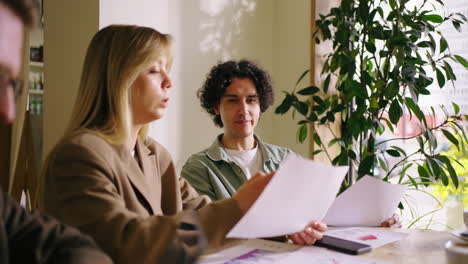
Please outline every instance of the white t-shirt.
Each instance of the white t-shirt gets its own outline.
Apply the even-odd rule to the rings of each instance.
[[[239,150],[225,149],[226,152],[233,161],[242,168],[248,180],[249,179],[258,172],[263,170],[263,158],[260,152],[257,145],[254,149],[248,150]]]

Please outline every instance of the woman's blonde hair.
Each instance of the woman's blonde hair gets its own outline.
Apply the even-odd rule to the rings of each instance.
[[[112,25],[102,29],[95,34],[88,48],[83,66],[79,89],[72,114],[71,120],[65,134],[65,137],[85,131],[96,133],[111,143],[118,144],[123,144],[129,135],[131,122],[130,97],[129,89],[140,73],[148,68],[159,58],[164,55],[168,60],[168,69],[172,62],[171,52],[171,35],[163,34],[152,28],[128,25]],[[140,138],[146,139],[147,125],[139,133]]]

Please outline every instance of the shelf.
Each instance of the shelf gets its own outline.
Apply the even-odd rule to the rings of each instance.
[[[43,90],[31,89],[29,89],[29,94],[36,94],[41,95],[45,92]]]
[[[33,61],[29,63],[30,67],[42,68],[44,67],[44,63],[42,62],[35,62]]]

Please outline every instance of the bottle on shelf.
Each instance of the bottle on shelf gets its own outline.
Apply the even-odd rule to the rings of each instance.
[[[44,79],[43,72],[40,72],[39,75],[39,83],[40,87],[39,85],[39,90],[43,90],[44,85],[43,81]]]
[[[35,88],[34,76],[31,72],[29,75],[29,88],[30,90],[34,90]]]
[[[34,94],[30,94],[29,97],[29,110],[30,114],[35,114],[36,106],[36,98]]]
[[[38,103],[38,113],[39,115],[43,113],[43,98],[44,97],[40,96],[40,99]]]
[[[30,94],[29,97],[29,112],[34,115],[38,115],[42,114],[43,110],[43,98],[41,94]]]

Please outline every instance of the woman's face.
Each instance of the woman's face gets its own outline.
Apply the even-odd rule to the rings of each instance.
[[[169,101],[169,88],[173,85],[167,71],[167,56],[162,56],[140,74],[132,85],[131,90],[131,102],[133,117],[133,123],[136,125],[144,125],[163,117]]]

